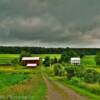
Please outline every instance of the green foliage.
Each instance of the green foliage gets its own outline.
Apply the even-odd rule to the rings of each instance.
[[[19,62],[17,58],[14,58],[11,62],[13,66],[16,66]]]
[[[79,56],[78,53],[73,50],[69,48],[67,48],[65,52],[61,55],[60,61],[63,62],[67,62],[68,63],[69,62],[71,57],[78,57]]]
[[[58,63],[58,59],[56,57],[52,59],[51,60],[51,65]]]
[[[73,66],[69,66],[64,69],[67,71],[67,79],[69,80],[73,77],[75,76],[75,67]]]
[[[96,55],[87,55],[83,57],[81,61],[81,64],[85,66],[96,67],[95,56]]]
[[[31,53],[27,51],[23,50],[23,52],[22,50],[19,58],[19,63],[23,64],[20,62],[22,61],[22,57],[31,57]]]
[[[73,65],[69,66],[71,65],[67,66],[66,65],[65,69],[67,73],[67,77],[69,80],[74,77],[84,78],[83,77],[85,72],[85,68],[82,66],[71,66]]]
[[[50,65],[50,57],[48,56],[46,56],[44,61],[43,64],[47,67],[51,66]]]
[[[95,60],[97,65],[100,65],[100,53],[99,51],[96,55]]]
[[[27,78],[29,77],[23,74],[15,73],[7,73],[1,72],[0,75],[0,89],[7,87],[11,85],[13,85],[19,83],[21,81],[26,79]]]
[[[59,64],[55,64],[54,67],[54,75],[57,76],[63,76],[64,75],[64,71],[62,66]]]
[[[84,81],[88,83],[95,83],[100,82],[100,72],[99,74],[96,70],[92,69],[87,69],[84,75]]]
[[[85,73],[86,68],[85,67],[81,65],[82,66],[74,66],[75,68],[75,76],[81,78],[83,78]]]
[[[72,77],[70,81],[72,84],[76,84],[80,82],[80,78],[79,78],[75,76],[76,77]]]

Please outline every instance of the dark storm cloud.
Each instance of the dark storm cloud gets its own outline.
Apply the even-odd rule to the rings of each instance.
[[[86,47],[98,47],[99,46],[100,38],[100,10],[99,3],[100,5],[100,0],[0,0],[0,45],[14,45],[41,46],[66,46],[81,47],[79,46]]]

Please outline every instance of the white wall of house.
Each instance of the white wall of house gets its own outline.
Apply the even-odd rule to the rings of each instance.
[[[72,57],[70,62],[71,62],[72,65],[80,65],[81,61],[82,60],[78,57]]]

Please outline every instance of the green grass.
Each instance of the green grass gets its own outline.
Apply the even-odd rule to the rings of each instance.
[[[9,59],[7,58],[12,59],[20,56],[17,54],[0,54],[0,59],[4,58]]]
[[[60,58],[60,54],[33,54],[33,56],[38,56],[42,58],[46,58],[44,57],[49,56],[50,58],[54,58],[55,57]]]
[[[84,56],[82,60],[82,65],[87,66],[92,66],[92,67],[96,66],[95,59],[95,55],[91,55],[87,56]]]
[[[60,54],[32,54],[32,56],[38,56],[44,58],[46,56],[48,56],[52,58],[56,57],[59,58],[60,56]],[[19,57],[19,54],[0,54],[0,58],[14,58]]]
[[[19,56],[19,54],[0,54],[0,64],[10,64],[11,62],[14,58],[18,58]],[[42,58],[46,58],[44,57],[48,56],[51,58],[55,58],[54,57],[60,58],[60,54],[33,54],[32,56],[36,57],[37,56]]]
[[[51,77],[51,79],[55,81],[55,80],[60,83],[66,86],[67,87],[71,88],[73,90],[79,94],[84,96],[88,97],[88,100],[99,100],[100,98],[99,94],[98,96],[100,89],[100,84],[97,85],[97,84],[92,85],[94,84],[90,84],[84,83],[84,84],[81,82],[77,83],[79,82],[73,83],[75,82],[72,83],[66,79],[66,76],[59,77],[58,75],[58,77],[53,75],[52,76],[53,70],[50,69],[52,68],[48,68],[42,67],[44,68],[43,71],[47,73],[46,74],[50,77]]]
[[[0,72],[0,90],[6,87],[6,88],[12,85],[19,83],[19,82],[24,80],[28,78],[28,76],[23,74],[13,73],[8,73]]]
[[[40,73],[41,73],[40,67],[41,68],[39,65],[37,68],[29,69],[31,68],[26,68],[22,66],[12,67],[2,67],[4,66],[0,67],[0,96],[3,96],[4,98],[4,100],[10,100],[8,99],[9,95],[10,95],[13,100],[25,100],[23,99],[28,98],[28,100],[44,100],[45,95],[47,88],[45,84],[43,79],[42,78]]]
[[[59,81],[59,82],[68,87],[75,91],[81,95],[83,95],[87,97],[88,99],[89,100],[100,100],[100,96],[94,94],[90,92],[83,88],[77,87],[77,86],[73,84],[73,85],[68,82],[65,80],[61,81]]]
[[[14,83],[11,87],[10,85],[9,88],[3,89],[1,92],[0,90],[0,95],[6,98],[4,99],[6,100],[10,100],[8,99],[9,95],[10,95],[13,100],[26,100],[25,98],[27,98],[27,100],[40,100],[44,100],[47,88],[39,72],[35,73],[36,74],[32,73],[31,75],[31,78],[25,79],[27,80],[22,81],[19,83],[14,85]],[[10,76],[9,78],[11,78]],[[22,96],[22,99],[21,98]]]
[[[10,64],[13,59],[18,57],[20,55],[16,54],[0,54],[0,64]]]

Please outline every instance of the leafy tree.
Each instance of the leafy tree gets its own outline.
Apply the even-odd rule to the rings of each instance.
[[[76,54],[78,53],[73,50],[69,48],[67,48],[65,52],[61,55],[61,57],[60,61],[63,62],[67,62],[68,63],[69,62],[71,57],[78,57],[80,55]]]
[[[85,67],[81,66],[68,66],[66,67],[65,68],[65,69],[67,73],[67,78],[70,79],[73,77],[83,78],[84,77],[85,69],[86,71]]]
[[[51,66],[50,65],[50,57],[48,56],[46,56],[44,61],[43,64],[47,67]]]
[[[58,63],[58,61],[56,57],[54,59],[54,64],[57,63]]]
[[[19,63],[17,58],[16,58],[11,61],[11,62],[13,66],[15,66]]]
[[[100,65],[100,52],[97,52],[95,59],[97,65]]]
[[[69,80],[73,77],[75,76],[75,67],[71,66],[67,67],[65,69],[67,73],[67,79]]]
[[[96,70],[92,69],[87,69],[84,75],[84,81],[88,83],[93,83],[100,82],[100,72],[99,74]]]
[[[31,57],[31,53],[24,50],[22,51],[21,52],[19,59],[20,64],[22,60],[22,57]]]
[[[64,71],[61,65],[59,64],[55,64],[54,67],[54,75],[57,76],[63,76],[64,75]]]
[[[51,60],[51,65],[58,63],[58,59],[56,57],[52,59]]]

